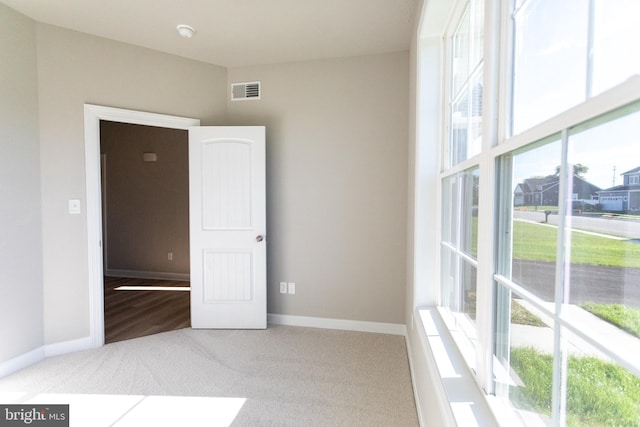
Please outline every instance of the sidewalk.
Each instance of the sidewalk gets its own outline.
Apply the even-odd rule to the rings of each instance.
[[[591,336],[603,347],[608,349],[626,362],[627,369],[635,364],[640,353],[640,339],[599,318],[576,305],[566,305],[564,308],[565,312],[564,316],[571,323],[579,326],[584,330],[590,332]],[[515,300],[526,309],[541,319],[548,327],[541,327],[511,324],[511,347],[532,347],[544,353],[552,354],[554,338],[553,325],[552,319],[530,304],[521,300]],[[568,350],[570,355],[583,356],[594,356],[610,362],[611,358],[606,356],[598,349],[573,333],[567,332],[566,337]],[[545,303],[545,308],[554,311],[554,303]]]

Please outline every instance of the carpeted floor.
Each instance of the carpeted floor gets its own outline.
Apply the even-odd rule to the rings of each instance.
[[[64,403],[66,395],[70,404],[72,427],[89,412],[83,405],[95,404],[104,413],[108,407],[116,408],[97,425],[151,425],[159,420],[169,421],[173,417],[185,425],[285,426],[418,426],[404,338],[399,336],[271,325],[264,331],[216,330],[183,329],[106,345],[101,348],[51,358],[0,380],[0,403]],[[159,396],[182,396],[171,401]]]

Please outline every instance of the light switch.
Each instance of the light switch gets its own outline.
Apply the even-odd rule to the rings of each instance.
[[[70,199],[68,204],[69,214],[80,214],[81,212],[81,204],[80,199]]]

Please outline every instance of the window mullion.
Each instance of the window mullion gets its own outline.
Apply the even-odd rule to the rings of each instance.
[[[595,0],[589,0],[587,42],[586,87],[585,99],[591,98],[593,90],[594,56],[594,51],[595,45],[594,46],[595,11]]]
[[[571,229],[572,225],[571,208],[571,197],[573,178],[573,169],[568,162],[568,132],[565,128],[562,132],[561,149],[561,160],[559,181],[558,212],[559,217],[556,255],[555,292],[554,298],[555,302],[554,344],[553,378],[552,401],[552,417],[554,425],[561,426],[566,425],[567,368],[568,360],[567,348],[564,329],[558,319],[562,317],[562,312],[565,305],[569,303],[569,297],[571,250]]]
[[[499,25],[503,2],[486,1],[484,7],[484,41],[482,58],[470,79],[474,79],[482,72],[482,144],[479,159],[480,176],[479,181],[479,192],[480,196],[478,209],[477,290],[477,305],[476,316],[478,340],[478,348],[476,353],[477,383],[489,393],[495,393],[495,387],[493,371],[493,358],[495,342],[494,310],[496,297],[493,276],[495,272],[496,236],[497,231],[495,219],[496,209],[496,180],[498,176],[495,158],[491,153],[490,148],[497,145],[503,118],[498,114],[500,109],[500,75],[501,25]]]

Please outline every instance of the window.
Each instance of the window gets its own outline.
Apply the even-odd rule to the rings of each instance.
[[[443,180],[443,209],[442,216],[443,220],[441,249],[442,305],[448,307],[456,325],[466,330],[468,337],[475,340],[475,332],[472,325],[475,319],[476,306],[477,224],[479,170],[477,167],[448,177]]]
[[[636,242],[640,235],[640,159],[635,155],[640,131],[640,55],[634,54],[640,35],[640,3],[634,0],[482,0],[461,1],[444,36],[447,52],[443,154],[440,176],[440,306],[450,328],[463,332],[474,354],[466,359],[484,390],[495,396],[526,425],[640,425],[640,327],[629,325],[640,318],[640,245]]]
[[[450,89],[447,96],[448,110],[448,148],[445,152],[447,168],[441,179],[442,208],[441,239],[441,305],[446,309],[445,318],[452,329],[460,330],[471,345],[476,341],[476,305],[478,213],[480,168],[477,162],[471,161],[470,167],[460,171],[461,164],[481,152],[482,135],[483,57],[483,39],[484,5],[482,0],[472,0],[463,4],[449,38],[449,75]],[[475,359],[472,355],[466,354],[470,363]]]
[[[516,0],[513,10],[514,46],[513,71],[513,133],[519,133],[576,105],[622,82],[640,70],[640,57],[631,53],[637,50],[637,42],[640,38],[640,27],[638,23],[638,3],[634,0],[607,1],[603,0]]]
[[[457,164],[471,157],[480,152],[482,132],[482,92],[483,14],[483,0],[474,0],[467,3],[450,40],[450,83],[451,87],[448,99],[450,111],[448,162],[449,166]]]

